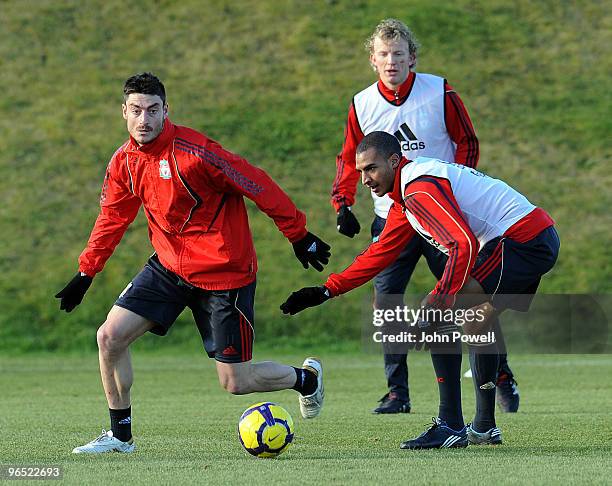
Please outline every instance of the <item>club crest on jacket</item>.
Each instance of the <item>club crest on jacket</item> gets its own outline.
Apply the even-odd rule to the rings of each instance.
[[[162,179],[171,179],[171,173],[168,161],[162,158],[159,162],[159,174]]]

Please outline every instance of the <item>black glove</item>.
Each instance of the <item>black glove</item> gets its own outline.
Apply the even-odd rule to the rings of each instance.
[[[452,340],[453,332],[459,331],[459,327],[452,322],[441,321],[434,319],[430,321],[420,318],[415,325],[411,327],[409,332],[415,337],[414,342],[409,343],[408,348],[418,350],[427,350],[432,348],[431,344],[423,339],[424,336],[448,336],[448,343],[441,343],[443,347],[446,344],[452,348],[453,338]],[[431,306],[422,307],[424,312],[435,308]],[[439,347],[441,345],[437,343],[433,346]]]
[[[350,206],[342,206],[337,214],[337,228],[340,233],[348,237],[352,238],[359,233],[361,228],[359,223],[357,219],[351,210]]]
[[[309,264],[319,272],[323,271],[323,265],[327,264],[331,254],[329,250],[331,247],[309,231],[306,236],[292,245],[296,256],[303,266],[307,269]]]
[[[76,306],[80,304],[84,296],[92,282],[93,278],[86,275],[79,271],[72,280],[59,292],[54,297],[61,299],[60,310],[64,310],[67,312],[71,312]]]
[[[413,341],[408,344],[408,349],[413,349],[418,351],[422,350],[426,351],[430,348],[430,344],[426,342],[423,338],[424,336],[433,335],[436,328],[435,324],[422,319],[419,319],[415,325],[410,327],[410,333],[413,337]]]
[[[313,307],[322,304],[331,297],[328,289],[324,286],[319,286],[317,287],[306,287],[292,293],[285,302],[280,307],[283,313],[293,315],[309,307]]]

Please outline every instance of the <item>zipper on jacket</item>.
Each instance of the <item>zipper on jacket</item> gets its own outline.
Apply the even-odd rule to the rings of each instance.
[[[224,193],[220,202],[207,229],[206,228],[206,232],[210,231],[210,230],[215,222],[220,212],[226,201],[227,197],[227,193]]]
[[[180,229],[181,233],[185,227],[192,217],[194,212],[200,207],[202,203],[202,199],[190,186],[179,170],[178,162],[176,157],[174,153],[174,147],[171,153],[177,175],[179,180],[187,191],[190,196],[194,201],[194,204],[190,210],[187,218],[184,222]]]

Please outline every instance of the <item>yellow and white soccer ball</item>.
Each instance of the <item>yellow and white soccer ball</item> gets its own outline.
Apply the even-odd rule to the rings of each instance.
[[[238,433],[241,444],[252,455],[262,458],[271,458],[276,457],[282,453],[290,446],[294,436],[294,427],[292,417],[282,406],[269,402],[262,402],[249,406],[241,416],[238,425]]]

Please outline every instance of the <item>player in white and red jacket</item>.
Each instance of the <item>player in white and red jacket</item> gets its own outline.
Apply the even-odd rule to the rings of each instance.
[[[434,75],[409,71],[405,80],[395,88],[388,87],[382,79],[355,95],[349,107],[342,150],[336,158],[336,173],[331,192],[331,203],[338,212],[344,206],[351,207],[355,202],[357,184],[360,176],[355,166],[355,149],[364,136],[373,131],[381,130],[396,135],[400,141],[403,155],[411,159],[421,156],[437,157],[471,167],[476,167],[479,159],[479,143],[469,115],[460,97],[447,80]],[[387,196],[378,197],[373,194],[375,213],[385,219],[392,203]],[[340,227],[340,232],[352,237],[350,229]],[[430,122],[423,123],[424,118]]]
[[[394,19],[388,19],[381,22],[366,44],[370,53],[370,62],[379,77],[377,81],[354,96],[349,107],[342,152],[336,157],[336,174],[331,191],[331,204],[342,215],[342,208],[349,208],[354,204],[359,174],[355,166],[355,149],[365,135],[374,131],[383,131],[395,135],[400,142],[403,155],[411,160],[419,156],[435,157],[476,168],[479,158],[479,144],[469,115],[460,97],[449,83],[443,77],[411,71],[415,67],[418,46],[413,35],[403,23]],[[392,203],[388,196],[377,196],[373,193],[375,214],[385,219]],[[338,223],[340,232],[350,237],[359,232],[358,225],[339,217]]]
[[[427,157],[418,157],[413,162],[402,157],[399,143],[395,137],[380,131],[368,134],[357,148],[357,168],[361,173],[363,183],[377,195],[390,194],[393,201],[388,222],[378,241],[372,243],[344,272],[330,275],[324,286],[305,288],[293,293],[281,307],[284,313],[293,314],[357,287],[368,281],[397,256],[407,242],[415,238],[422,238],[445,253],[447,257],[443,275],[422,304],[422,309],[443,311],[470,308],[478,318],[463,326],[467,335],[484,335],[497,315],[506,309],[527,310],[542,276],[552,268],[558,256],[559,240],[552,219],[544,210],[533,205],[521,194],[502,181],[490,177],[472,168]],[[493,444],[501,443],[501,433],[495,423],[495,386],[499,357],[496,343],[483,341],[469,346],[476,393],[477,411],[473,422],[466,428],[463,421],[460,386],[461,341],[455,339],[442,346],[432,346],[432,357],[440,392],[439,416],[429,430],[417,438],[403,443],[401,448],[418,449],[467,446],[467,442]],[[418,327],[425,332],[411,341],[422,344],[428,332],[449,336],[457,329],[454,325],[424,321]]]
[[[437,306],[452,307],[455,295],[465,286],[471,273],[474,269],[479,251],[496,238],[510,239],[524,244],[555,223],[545,211],[532,205],[525,197],[500,180],[490,178],[482,173],[464,166],[426,157],[419,157],[412,162],[402,157],[398,162],[392,190],[389,194],[394,203],[390,211],[388,221],[379,240],[373,243],[342,273],[330,275],[325,285],[333,296],[341,295],[370,280],[395,257],[411,239],[420,236],[448,256],[443,275],[430,294],[430,301]],[[378,194],[387,190],[368,173],[378,168],[365,165],[362,176],[364,184]]]
[[[366,44],[372,66],[378,75],[377,81],[354,96],[350,105],[342,150],[336,159],[336,176],[332,187],[331,202],[337,212],[337,228],[340,233],[352,237],[360,231],[360,225],[352,210],[359,175],[355,167],[355,149],[365,135],[374,131],[383,131],[395,135],[400,142],[403,156],[411,160],[421,156],[433,157],[476,168],[479,158],[479,143],[469,115],[459,95],[443,77],[413,71],[416,64],[418,46],[413,34],[403,23],[395,19],[386,19],[379,24]],[[437,250],[418,238],[408,243],[395,259],[374,278],[374,306],[381,310],[401,303],[412,274],[419,260],[424,257],[433,275],[439,277],[443,269],[443,255]],[[374,410],[375,413],[397,413],[410,411],[407,357],[405,351],[384,345],[384,360],[388,391]],[[499,399],[501,407],[509,411],[517,411],[519,396],[504,352],[500,361],[500,376],[507,377],[500,389]],[[392,203],[388,195],[378,196],[372,192],[375,213],[371,228],[371,236],[376,241],[385,226]]]

